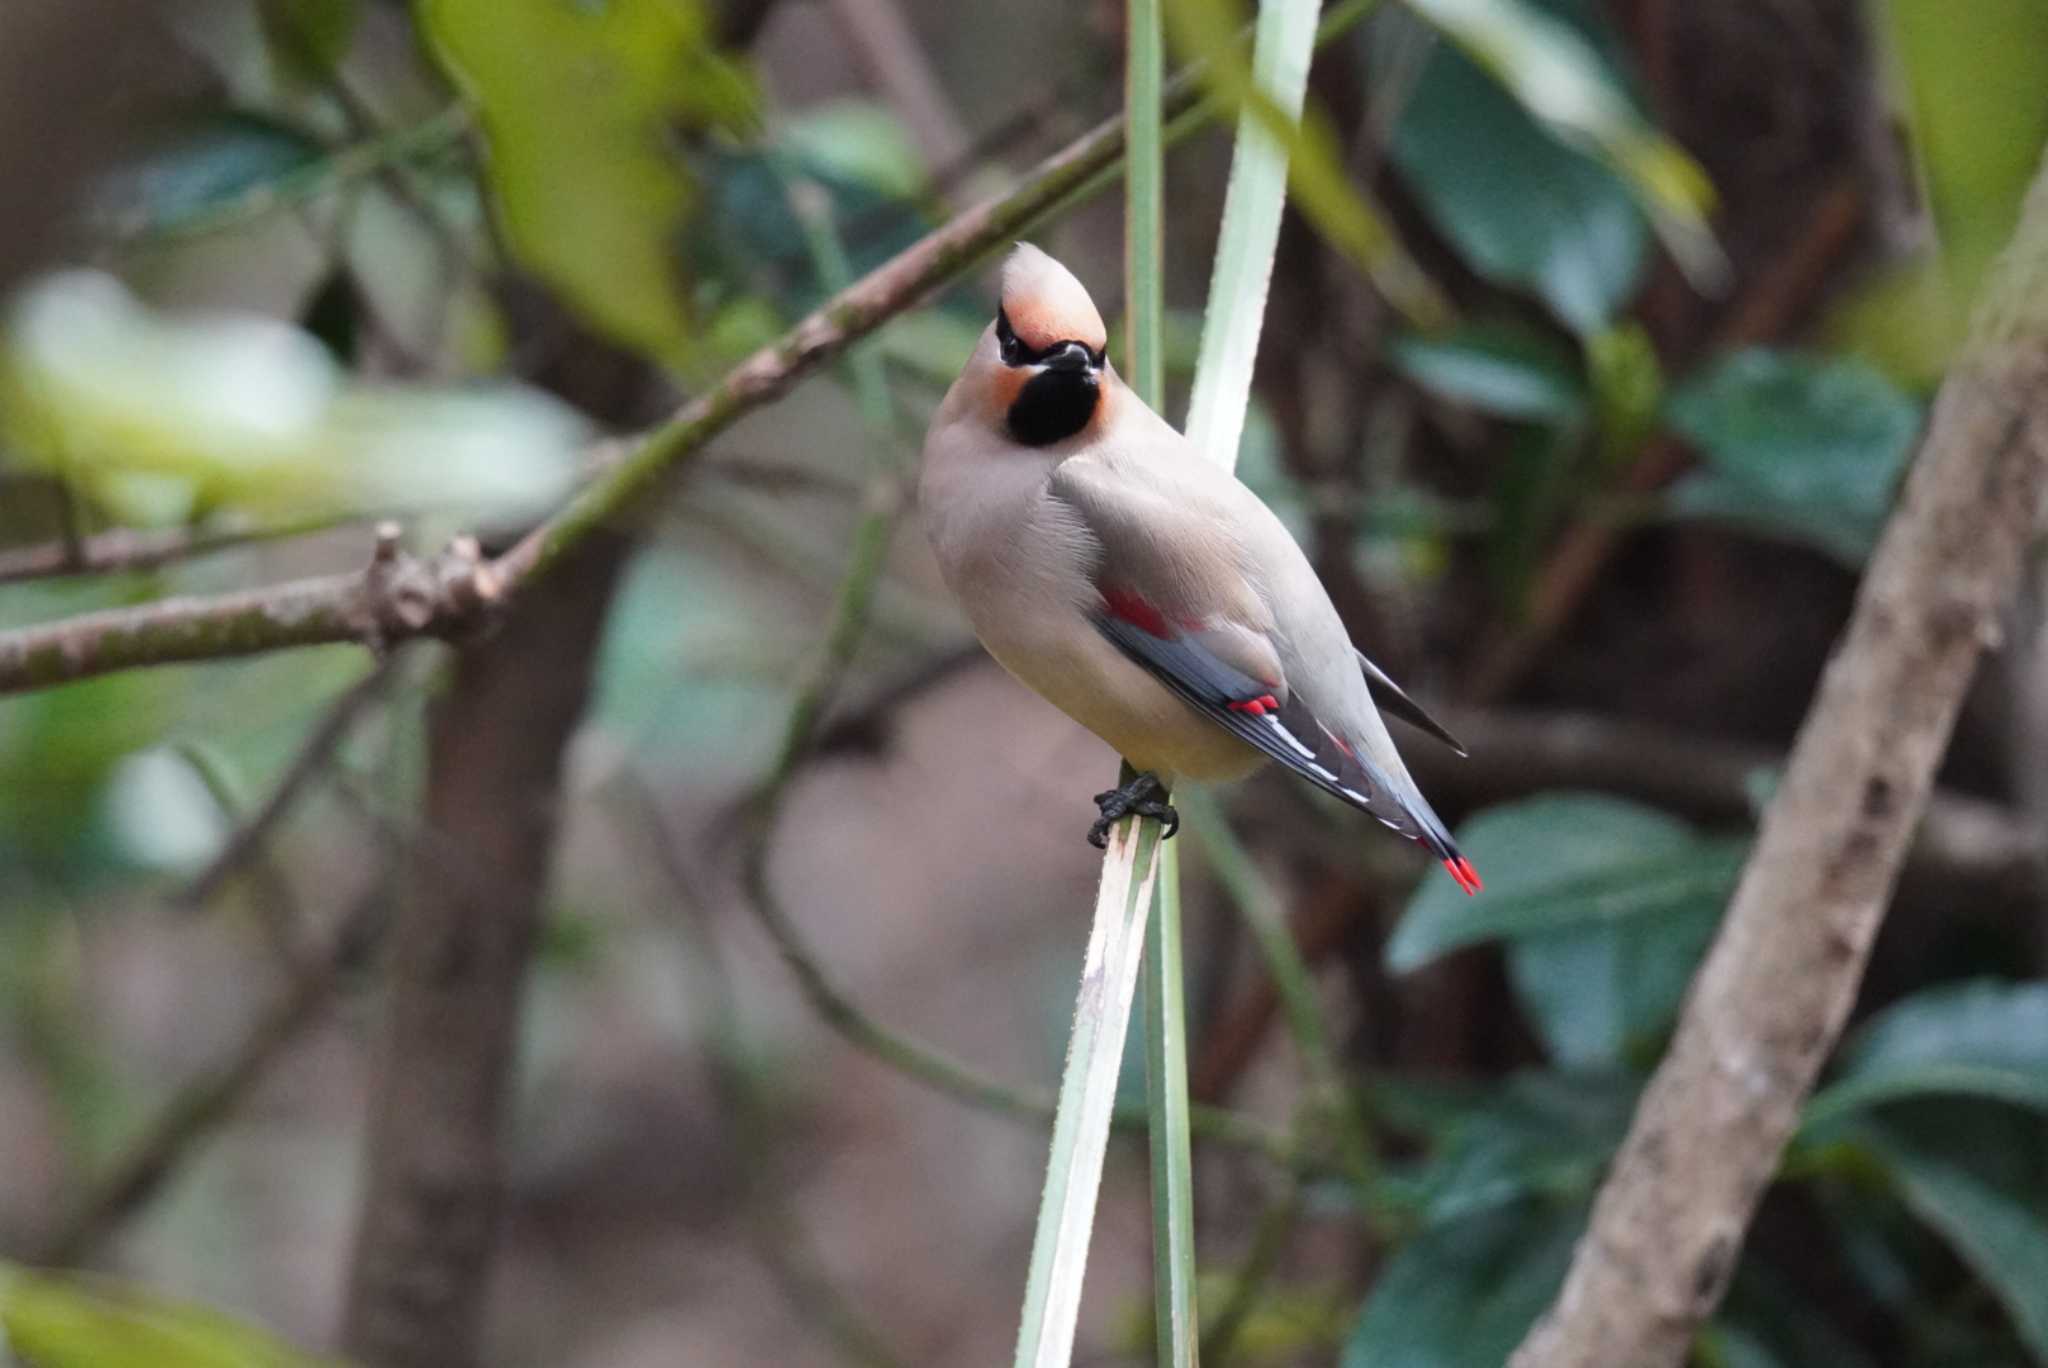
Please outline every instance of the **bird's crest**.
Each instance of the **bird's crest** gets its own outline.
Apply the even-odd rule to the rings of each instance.
[[[1096,306],[1077,278],[1055,259],[1029,243],[1019,243],[1004,264],[1001,280],[1001,306],[1017,338],[1027,347],[1038,351],[1065,341],[1076,341],[1099,353],[1106,344],[1106,329]]]

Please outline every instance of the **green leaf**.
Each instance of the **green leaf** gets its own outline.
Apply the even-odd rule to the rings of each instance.
[[[1941,1235],[2003,1304],[2034,1360],[2048,1364],[2048,1260],[2048,1175],[2043,1169],[2039,1126],[2028,1128],[2018,1144],[2009,1138],[2019,1132],[1971,1126],[1969,1113],[1952,1110],[1943,1117],[1925,1117],[1925,1126],[1867,1120],[1856,1127],[1857,1140],[1881,1163],[1900,1198],[1919,1220]]]
[[[10,1268],[0,1271],[0,1322],[11,1357],[35,1368],[263,1368],[310,1368],[330,1361],[302,1354],[266,1333],[211,1310],[164,1300],[96,1278],[47,1276]]]
[[[149,151],[105,174],[95,190],[92,213],[111,236],[129,237],[177,232],[248,196],[296,179],[321,162],[326,153],[317,142],[289,126],[251,114],[226,113],[175,126],[156,139]]]
[[[1586,336],[1602,331],[1634,293],[1647,257],[1648,232],[1627,185],[1608,168],[1550,136],[1461,50],[1442,43],[1429,53],[1391,141],[1390,155],[1430,220],[1475,271],[1500,285],[1534,292],[1567,327]]]
[[[540,391],[510,385],[449,389],[354,383],[313,335],[280,320],[254,315],[168,315],[146,309],[114,278],[92,271],[67,271],[41,279],[19,294],[7,310],[0,362],[0,410],[12,458],[62,479],[115,518],[136,523],[174,523],[223,507],[277,521],[425,508],[529,517],[567,492],[587,430],[580,416]]]
[[[1386,948],[1386,963],[1394,972],[1408,972],[1452,950],[1490,939],[1516,938],[1670,915],[1701,906],[1719,907],[1730,889],[1744,852],[1744,843],[1700,836],[1682,822],[1636,803],[1595,794],[1557,793],[1491,808],[1463,825],[1457,833],[1460,846],[1489,880],[1485,897],[1467,899],[1452,885],[1423,881]]]
[[[1668,423],[1702,450],[1707,468],[1679,482],[1669,504],[1677,516],[1713,518],[1815,546],[1857,567],[1874,544],[1922,421],[1921,405],[1862,362],[1752,348],[1730,357],[1678,388],[1665,408]]]
[[[1657,1044],[1674,1019],[1685,989],[1715,930],[1739,860],[1715,868],[1710,858],[1695,892],[1648,917],[1627,924],[1517,939],[1507,948],[1507,969],[1519,1000],[1539,1028],[1555,1061],[1568,1068],[1647,1065],[1654,1061]],[[1697,890],[1705,885],[1713,890],[1701,897]]]
[[[1663,396],[1664,376],[1653,344],[1644,327],[1632,321],[1624,321],[1585,340],[1586,365],[1592,380],[1602,451],[1611,465],[1632,459],[1655,426]]]
[[[1844,1051],[1833,1082],[1809,1102],[1805,1120],[1807,1128],[1876,1104],[1928,1094],[1975,1096],[2048,1112],[2048,983],[1979,980],[1925,990],[1893,1005],[1865,1024]]]
[[[2027,186],[2034,177],[2048,130],[2048,9],[2034,0],[1979,0],[1961,6],[1946,0],[1889,0],[1864,6],[1866,21],[1884,67],[1895,124],[1910,144],[1900,156],[1932,221],[1931,250],[1884,270],[1850,292],[1828,321],[1828,336],[1908,384],[1936,382],[1965,338],[1969,313],[1992,261],[2011,236]]]
[[[1423,884],[1386,948],[1387,963],[1401,973],[1453,949],[1488,939],[1508,939],[1508,972],[1520,1001],[1558,1062],[1569,1067],[1608,1067],[1629,1062],[1667,1028],[1740,870],[1746,843],[1700,836],[1678,820],[1626,801],[1588,794],[1553,794],[1490,810],[1460,829],[1459,844],[1490,880],[1485,898],[1447,896],[1430,881]]]
[[[1623,1136],[1632,1113],[1637,1087],[1635,1079],[1616,1074],[1571,1075],[1531,1071],[1514,1075],[1435,1123],[1436,1147],[1427,1163],[1406,1184],[1425,1225],[1445,1224],[1533,1197],[1574,1200],[1590,1196],[1598,1177]]]
[[[1675,261],[1697,284],[1718,284],[1727,266],[1704,219],[1713,202],[1712,187],[1697,162],[1644,119],[1595,46],[1569,23],[1524,0],[1407,0],[1408,5],[1451,38],[1555,138],[1595,155],[1620,178],[1650,216]]]
[[[1581,1206],[1559,1209],[1521,1202],[1428,1230],[1405,1244],[1382,1271],[1341,1358],[1342,1368],[1463,1368],[1503,1362],[1561,1286],[1585,1213]]]
[[[1434,395],[1500,417],[1558,424],[1577,422],[1587,413],[1589,395],[1586,380],[1577,356],[1547,335],[1509,323],[1472,323],[1434,337],[1407,335],[1397,338],[1388,349],[1391,362],[1404,376]]]
[[[679,360],[691,332],[678,241],[700,198],[671,145],[678,130],[741,127],[754,116],[755,92],[743,72],[712,49],[713,31],[701,0],[609,0],[601,5],[552,0],[428,0],[421,12],[423,25],[445,67],[477,108],[490,150],[487,178],[506,242],[525,266],[554,287],[595,326],[622,343],[667,361]]]

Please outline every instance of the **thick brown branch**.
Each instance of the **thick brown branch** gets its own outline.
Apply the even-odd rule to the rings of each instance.
[[[1944,385],[1919,457],[1867,572],[1847,634],[1827,669],[1715,945],[1693,985],[1669,1051],[1643,1096],[1557,1302],[1511,1359],[1515,1368],[1649,1368],[1676,1363],[1728,1285],[1749,1220],[1849,1010],[1893,885],[1980,651],[1996,641],[2048,483],[2048,180],[2038,175],[2012,249],[1992,281],[1968,351]]]
[[[501,1188],[503,1107],[529,950],[538,926],[560,800],[562,754],[580,716],[611,590],[625,558],[625,542],[605,537],[587,546],[565,572],[508,613],[503,631],[458,653],[450,689],[437,701],[431,722],[425,826],[432,839],[415,842],[408,908],[395,929],[386,1038],[371,1101],[361,1225],[355,1238],[343,1333],[350,1354],[379,1368],[458,1368],[476,1361],[476,1340]]]

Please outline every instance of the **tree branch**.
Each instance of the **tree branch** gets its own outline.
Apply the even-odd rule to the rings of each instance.
[[[1817,1074],[1846,1020],[1896,876],[1981,649],[1996,642],[2048,489],[2048,236],[2048,167],[2037,175],[2012,246],[1989,282],[1968,348],[1943,386],[1920,454],[1868,569],[1847,634],[1828,666],[1714,947],[1694,983],[1668,1053],[1641,1099],[1558,1299],[1511,1359],[1512,1368],[1675,1365],[1726,1289],[1746,1228]]]
[[[458,1368],[474,1362],[485,1276],[496,1235],[503,1160],[499,1141],[528,953],[539,924],[558,812],[562,755],[580,717],[610,597],[630,543],[606,536],[590,544],[565,572],[516,606],[501,632],[458,653],[452,680],[431,714],[425,827],[434,840],[415,842],[408,906],[395,927],[385,1037],[371,1097],[360,1222],[352,1254],[343,1337],[351,1356],[379,1368]]]

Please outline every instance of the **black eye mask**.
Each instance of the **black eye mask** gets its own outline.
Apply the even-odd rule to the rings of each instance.
[[[996,334],[999,345],[999,355],[1004,364],[1013,368],[1042,362],[1048,355],[1069,345],[1066,341],[1055,342],[1051,346],[1035,350],[1027,346],[1017,337],[1005,311],[1000,306],[996,319]],[[1094,368],[1098,370],[1105,364],[1105,352],[1103,348],[1086,348],[1084,344],[1074,343],[1087,351]]]

